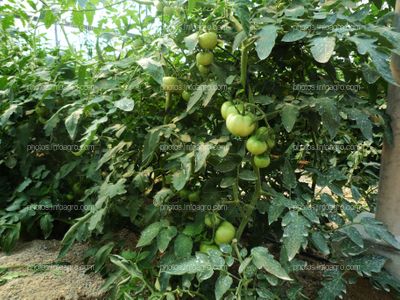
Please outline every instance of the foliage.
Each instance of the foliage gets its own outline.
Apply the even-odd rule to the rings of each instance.
[[[382,269],[385,259],[367,254],[368,246],[360,232],[364,229],[369,238],[400,248],[398,243],[382,224],[371,218],[353,219],[362,211],[375,211],[380,148],[384,136],[390,138],[388,119],[384,113],[387,84],[394,83],[389,66],[390,53],[399,51],[400,35],[390,29],[393,4],[381,7],[379,1],[362,4],[330,0],[323,5],[316,1],[178,1],[155,6],[146,1],[122,2],[123,14],[115,8],[116,3],[89,1],[28,2],[29,9],[15,1],[1,7],[0,84],[0,183],[0,247],[10,252],[20,237],[63,237],[62,258],[74,242],[102,236],[99,246],[92,249],[97,271],[109,276],[105,288],[117,299],[176,299],[180,298],[225,299],[255,298],[266,299],[300,299],[303,290],[296,273],[307,264],[298,253],[313,251],[339,266],[357,266],[357,275],[374,278],[377,286],[399,289],[398,284]],[[258,126],[266,126],[270,166],[258,169],[246,148],[246,138],[231,136],[220,113],[220,106],[227,101],[241,102]],[[36,33],[37,26],[71,23],[82,31],[92,23],[101,5],[107,13],[101,16],[95,29],[96,43],[85,52],[76,50],[70,42],[67,49],[46,47],[42,36]],[[234,224],[237,230],[232,243],[206,253],[199,252],[199,244],[205,241],[213,243],[216,228],[204,226],[205,206],[219,209],[220,218]],[[326,273],[319,299],[333,299],[345,292],[349,270],[335,270]],[[215,30],[220,41],[212,51],[215,61],[209,66],[197,66],[198,34]],[[109,235],[123,228],[136,232],[138,239],[135,249],[125,250]],[[179,78],[176,88],[163,91],[162,84],[166,75]],[[191,93],[189,101],[184,101],[180,94],[184,89]],[[26,12],[32,10],[41,14],[36,21]],[[107,19],[115,24],[115,30],[107,28]],[[16,25],[17,21],[26,24],[27,32]],[[266,246],[273,241],[279,251]]]

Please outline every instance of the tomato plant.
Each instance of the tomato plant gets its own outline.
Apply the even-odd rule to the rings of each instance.
[[[313,258],[338,266],[358,265],[359,269],[350,273],[339,268],[333,272],[324,272],[318,292],[308,298],[328,300],[342,296],[357,276],[368,277],[377,288],[400,290],[396,279],[384,269],[386,258],[369,251],[371,243],[384,241],[394,251],[400,247],[398,242],[382,223],[360,213],[375,212],[382,143],[391,139],[390,119],[385,112],[387,87],[397,85],[388,60],[399,51],[400,35],[390,26],[394,8],[392,2],[310,1],[221,0],[211,1],[60,1],[8,1],[1,9],[0,30],[2,41],[0,45],[0,248],[10,253],[19,239],[61,238],[60,260],[76,242],[92,242],[88,257],[94,257],[96,271],[108,278],[105,288],[113,299],[299,299],[308,291],[299,272]],[[135,248],[116,241],[114,236],[122,230],[130,230],[137,239]],[[84,209],[71,211],[37,209],[42,206],[57,206],[72,203]],[[54,29],[62,38],[62,45],[48,41],[43,33]],[[84,37],[78,44],[67,29],[70,24]]]

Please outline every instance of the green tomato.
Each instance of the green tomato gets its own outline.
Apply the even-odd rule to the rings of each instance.
[[[191,192],[188,196],[188,200],[191,202],[198,202],[200,199],[200,192],[198,191],[194,192]]]
[[[222,105],[220,109],[221,114],[224,119],[226,120],[226,119],[228,115],[227,113],[229,108],[233,106],[233,103],[230,101],[225,101]]]
[[[201,65],[197,65],[199,71],[201,75],[205,76],[205,75],[209,74],[210,70],[210,68],[206,66]]]
[[[72,189],[75,195],[76,194],[80,194],[81,192],[81,187],[79,182],[77,182],[73,185]]]
[[[267,138],[266,143],[267,141],[268,148],[271,149],[275,146],[275,139],[269,138]]]
[[[237,114],[233,114],[233,113],[227,116],[226,125],[228,129],[233,135],[243,137],[249,136],[255,129],[256,126],[254,122],[253,116],[250,114],[243,115]]]
[[[174,92],[179,91],[179,86],[180,88],[179,81],[176,77],[163,77],[162,82],[162,86],[165,91]]]
[[[181,190],[179,192],[179,197],[182,199],[187,199],[190,193],[191,192],[185,189]]]
[[[247,140],[246,145],[246,147],[249,152],[254,155],[258,155],[264,153],[266,150],[267,152],[268,147],[266,142],[258,140],[256,137],[257,136],[252,136]]]
[[[189,100],[191,96],[191,94],[187,91],[186,90],[182,92],[182,97],[185,101],[189,101]]]
[[[219,225],[220,224],[220,220],[219,215],[218,213],[207,213],[205,217],[204,222],[207,227],[212,228]]]
[[[265,168],[269,166],[270,162],[270,157],[267,155],[259,155],[261,156],[256,156],[254,157],[254,161],[255,165],[259,168]]]
[[[165,16],[171,16],[173,15],[175,11],[174,7],[169,6],[165,6],[163,9],[163,12]]]
[[[221,114],[225,121],[230,114],[235,114],[242,113],[244,110],[244,106],[242,103],[235,105],[230,101],[225,101],[221,107]]]
[[[213,244],[209,244],[205,242],[202,242],[200,245],[199,251],[203,253],[207,254],[209,250],[219,250],[219,247]]]
[[[68,193],[66,196],[67,200],[71,201],[75,198],[73,194],[72,193]]]
[[[254,135],[256,136],[256,138],[262,141],[266,141],[267,137],[268,139],[269,130],[268,128],[264,126],[265,127],[259,127],[256,131]]]
[[[162,2],[157,2],[156,4],[156,8],[157,12],[162,12],[164,7],[164,6]]]
[[[235,227],[229,222],[225,221],[221,223],[221,224],[216,231],[214,240],[217,245],[225,244],[229,244],[233,239],[235,236],[236,232]]]
[[[217,36],[217,34],[213,32],[206,32],[208,33],[204,33],[199,36],[199,44],[202,49],[212,50],[213,49],[216,47],[218,41]]]
[[[49,110],[48,111],[47,107],[41,105],[37,105],[35,108],[35,110],[36,114],[40,117],[44,117],[48,114]]]
[[[212,52],[199,52],[196,56],[196,61],[197,65],[201,65],[206,66],[211,65],[213,62],[214,56]]]

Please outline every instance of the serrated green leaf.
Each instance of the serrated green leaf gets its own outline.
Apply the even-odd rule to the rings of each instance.
[[[299,110],[298,107],[292,104],[285,104],[282,109],[281,113],[282,123],[287,132],[291,132],[299,114]]]
[[[218,300],[222,299],[224,295],[230,288],[233,282],[233,279],[228,275],[220,275],[217,280],[215,286],[215,296],[216,300]]]
[[[270,54],[275,44],[275,42],[277,35],[277,27],[274,25],[266,25],[266,26],[262,28],[260,32],[257,34],[258,38],[257,42],[256,43],[256,50],[259,58],[262,60],[266,59]]]
[[[327,63],[332,55],[335,47],[335,38],[333,37],[316,37],[311,40],[311,52],[315,60],[320,63]]]
[[[307,219],[300,215],[295,211],[289,211],[282,220],[282,226],[284,227],[283,240],[283,244],[285,247],[289,261],[291,261],[299,251],[302,245],[306,242],[310,225]]]
[[[252,260],[255,266],[259,269],[263,268],[264,269],[268,272],[277,277],[284,280],[292,280],[289,276],[285,270],[278,261],[276,261],[274,257],[269,252],[267,248],[263,247],[256,247],[251,250]]]
[[[136,246],[137,247],[143,247],[149,245],[157,236],[163,227],[163,223],[159,222],[156,222],[151,224],[142,231],[141,236]]]

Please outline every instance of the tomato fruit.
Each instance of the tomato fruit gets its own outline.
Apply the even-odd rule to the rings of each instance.
[[[163,9],[163,12],[165,16],[172,16],[174,14],[175,10],[173,7],[169,6],[165,6]]]
[[[269,166],[270,162],[270,157],[267,155],[259,155],[261,156],[256,156],[254,157],[254,161],[255,165],[259,168],[265,168]]]
[[[216,244],[220,245],[221,244],[228,244],[232,241],[235,236],[236,232],[235,228],[230,222],[226,221],[223,221],[216,231],[214,240]]]
[[[238,114],[231,113],[227,118],[226,121],[226,125],[228,129],[232,134],[236,136],[245,137],[249,135],[254,131],[256,126],[254,122],[254,120],[251,114],[242,115]]]
[[[72,189],[75,195],[76,194],[80,194],[81,192],[81,187],[79,182],[77,182],[73,185]]]
[[[157,2],[156,7],[157,12],[162,12],[164,7],[164,6],[162,2]]]
[[[201,65],[197,65],[199,71],[201,75],[206,75],[208,74],[210,70],[209,67]]]
[[[198,191],[194,192],[191,192],[188,196],[188,200],[191,202],[198,202],[200,199],[200,192]]]
[[[275,139],[271,138],[267,138],[266,142],[268,146],[269,149],[272,149],[275,145]]]
[[[218,213],[207,213],[205,217],[204,222],[207,227],[212,228],[220,224],[220,220],[219,215]]]
[[[183,199],[187,199],[190,193],[191,192],[185,189],[182,190],[180,190],[179,193],[178,192],[180,198]]]
[[[228,115],[227,113],[229,108],[233,106],[233,103],[230,101],[225,101],[222,105],[220,109],[221,114],[224,119],[226,120],[226,119]]]
[[[162,86],[165,91],[173,92],[179,90],[179,80],[175,77],[163,77],[162,82]]]
[[[213,244],[209,244],[205,242],[202,242],[200,245],[199,251],[203,253],[206,253],[207,254],[209,250],[219,250],[218,246],[217,246]]]
[[[252,136],[247,140],[246,145],[246,147],[249,152],[254,155],[258,155],[264,153],[266,150],[267,152],[268,147],[266,142],[258,140],[256,137],[257,136]]]
[[[186,90],[182,92],[182,97],[185,101],[189,101],[189,100],[191,96],[191,94],[187,91]]]
[[[213,63],[214,56],[213,53],[209,52],[199,52],[196,56],[196,63],[199,65],[207,66]]]
[[[44,117],[48,114],[49,110],[48,111],[47,107],[41,105],[37,105],[35,108],[35,112],[36,112],[38,116],[43,117]]]
[[[73,194],[72,193],[68,193],[66,196],[67,200],[71,201],[75,198]]]
[[[206,49],[211,50],[215,48],[217,44],[218,40],[217,39],[217,34],[213,32],[206,32],[208,33],[204,33],[199,36],[199,44],[202,49]]]
[[[222,117],[226,120],[229,115],[232,114],[236,114],[240,113],[244,111],[244,106],[242,103],[235,105],[230,101],[225,101],[221,107],[221,113]]]

